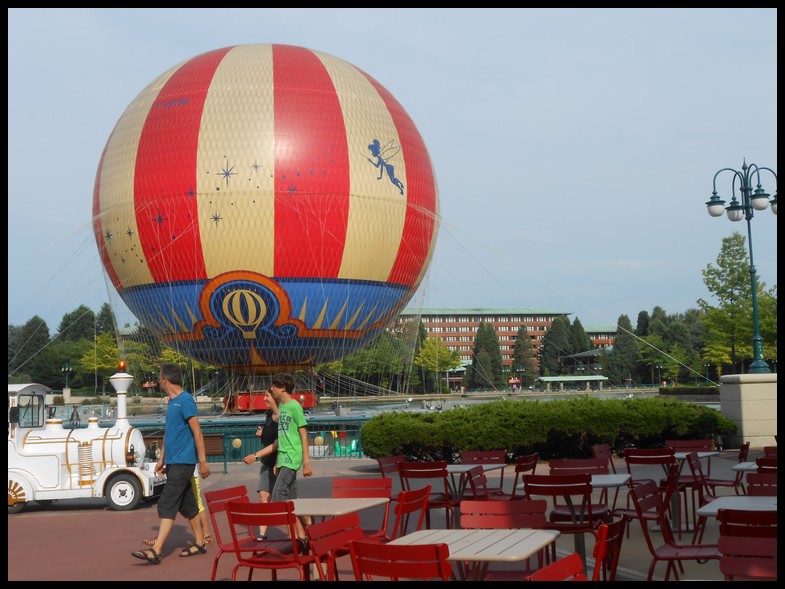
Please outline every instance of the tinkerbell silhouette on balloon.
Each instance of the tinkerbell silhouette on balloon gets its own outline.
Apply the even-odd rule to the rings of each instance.
[[[395,175],[394,170],[394,166],[389,162],[401,149],[400,145],[396,145],[392,140],[381,147],[379,139],[373,139],[372,143],[367,146],[376,161],[368,157],[367,160],[380,170],[380,175],[377,180],[381,180],[384,175],[385,171],[393,185],[394,185],[400,190],[400,194],[404,195],[404,185]]]

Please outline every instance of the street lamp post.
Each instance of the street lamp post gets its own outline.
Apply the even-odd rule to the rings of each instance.
[[[709,369],[711,365],[709,362],[705,362],[704,367],[705,365],[706,374],[705,378],[707,383],[709,382]]]
[[[658,363],[654,365],[658,372],[658,377],[657,386],[660,387],[662,382],[661,375],[661,373],[662,365]]]
[[[71,368],[70,362],[67,361],[63,363],[61,368],[61,372],[63,372],[65,376],[65,388],[68,389],[69,387],[69,376],[73,371],[72,366]]]
[[[770,373],[769,365],[763,360],[763,339],[760,334],[758,311],[756,270],[754,265],[752,240],[751,223],[755,210],[763,211],[771,204],[772,213],[777,216],[777,201],[776,186],[774,197],[769,201],[769,194],[765,192],[760,182],[760,171],[767,171],[773,175],[776,185],[777,175],[773,170],[767,167],[761,167],[754,163],[748,166],[744,159],[741,172],[731,168],[723,168],[715,173],[713,181],[713,191],[710,200],[706,203],[709,215],[713,217],[720,217],[725,210],[729,219],[733,222],[737,222],[745,217],[747,223],[748,243],[750,262],[749,270],[751,279],[753,322],[753,347],[754,359],[749,369],[749,373]],[[732,196],[730,204],[725,208],[725,202],[718,194],[716,188],[717,177],[724,172],[731,172],[733,176],[732,185]],[[736,183],[738,179],[741,202],[736,198]],[[752,187],[753,175],[757,184],[754,192]]]

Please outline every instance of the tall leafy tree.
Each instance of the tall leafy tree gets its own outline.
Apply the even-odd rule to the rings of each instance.
[[[716,355],[720,350],[729,349],[729,355],[722,359],[724,364],[729,364],[733,372],[743,372],[744,361],[753,358],[752,338],[753,334],[752,301],[752,291],[749,269],[749,259],[746,246],[746,239],[739,231],[723,239],[720,252],[716,260],[716,265],[709,264],[702,272],[704,283],[716,302],[714,305],[704,299],[700,299],[696,302],[705,313],[706,344]],[[768,314],[777,307],[767,302],[776,298],[776,290],[766,292],[766,284],[758,278],[758,300],[768,300],[763,306],[759,304],[759,317],[764,311],[767,315],[759,324],[771,325],[772,320]],[[776,327],[773,332],[768,329],[764,338],[764,358],[774,358],[768,348],[772,347],[776,355]],[[774,341],[767,340],[767,336],[774,337]]]
[[[563,373],[563,358],[573,353],[570,340],[570,322],[566,316],[561,315],[554,318],[549,330],[542,339],[540,362],[541,374],[548,376],[554,376]]]
[[[426,339],[421,347],[418,355],[414,360],[415,365],[434,375],[437,383],[437,391],[442,390],[444,383],[442,383],[440,376],[451,370],[461,366],[461,356],[459,350],[452,350],[443,344],[440,337],[431,337]]]
[[[119,352],[116,341],[113,334],[106,333],[96,335],[94,340],[95,345],[86,351],[79,360],[82,369],[86,375],[90,374],[94,374],[94,387],[97,392],[99,385],[103,393],[107,393],[108,378],[117,372],[119,356]]]
[[[612,353],[609,358],[608,377],[612,385],[623,386],[626,380],[630,375],[635,373],[640,361],[640,352],[636,338],[633,332],[631,322],[629,318],[626,314],[621,314],[617,323],[617,330]]]

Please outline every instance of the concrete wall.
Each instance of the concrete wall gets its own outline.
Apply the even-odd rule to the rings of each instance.
[[[751,448],[776,445],[773,435],[777,433],[777,373],[771,374],[748,374],[728,375],[720,377],[720,393],[721,413],[735,422],[739,428],[737,434],[726,439],[726,447],[737,448],[745,441],[749,441]]]

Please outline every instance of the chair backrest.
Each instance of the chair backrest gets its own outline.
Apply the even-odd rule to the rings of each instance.
[[[466,499],[460,502],[460,527],[466,529],[524,528],[541,529],[546,527],[547,522],[546,515],[548,504],[545,499],[530,500],[524,499],[512,501],[495,501]]]
[[[696,485],[698,492],[699,500],[701,504],[716,498],[712,493],[707,480],[706,476],[703,471],[701,462],[696,451],[692,451],[687,454],[686,460]]]
[[[593,553],[595,565],[592,577],[592,581],[614,581],[619,559],[624,536],[625,528],[627,524],[627,516],[623,517],[612,522],[601,524],[597,531],[597,537]]]
[[[613,450],[610,444],[606,443],[601,444],[596,444],[592,446],[592,454],[594,458],[604,459],[608,462],[608,466],[615,475],[617,472],[615,466],[613,462]]]
[[[756,463],[758,472],[764,472],[768,471],[776,473],[777,469],[777,456],[764,456],[756,458]]]
[[[487,450],[489,451],[476,450],[472,451],[460,451],[459,455],[461,464],[484,464],[482,463],[506,464],[507,460],[506,450]]]
[[[483,468],[479,463],[477,465],[468,470],[465,475],[468,483],[466,491],[464,493],[464,497],[480,499],[491,499],[491,494],[488,488],[488,481]]]
[[[512,499],[518,499],[525,496],[522,488],[518,488],[523,484],[523,476],[527,474],[535,474],[539,459],[539,453],[531,453],[533,454],[520,455],[516,457],[515,462],[514,480],[512,490]]]
[[[765,446],[763,449],[763,453],[764,457],[777,457],[777,446]]]
[[[380,473],[382,477],[398,476],[398,463],[405,461],[406,457],[401,454],[397,455],[394,455],[376,458],[379,466]]]
[[[739,450],[738,461],[739,463],[747,461],[749,453],[750,446],[750,442],[748,441],[741,445]]]
[[[238,485],[236,486],[204,492],[205,503],[211,522],[219,553],[234,550],[226,509],[227,505],[230,501],[236,501],[250,502],[246,485]],[[239,534],[243,540],[253,538],[255,534],[253,529],[249,527],[245,533]]]
[[[704,452],[714,450],[714,441],[711,439],[697,439],[695,440],[665,440],[665,446],[674,449],[675,452]],[[706,476],[710,478],[711,472],[711,458],[707,458]]]
[[[449,482],[449,475],[447,471],[447,461],[427,461],[425,462],[400,462],[398,466],[402,489],[407,491],[423,486],[424,481],[431,481],[431,493],[443,493],[445,497],[450,497]]]
[[[452,574],[452,566],[448,559],[450,554],[448,545],[443,543],[403,545],[354,541],[349,544],[353,570],[357,581],[416,579],[428,580],[437,579],[448,581]]]
[[[609,474],[609,467],[606,459],[600,458],[582,458],[578,459],[553,459],[548,462],[550,471],[550,474],[579,474],[583,473],[594,474]]]
[[[390,539],[394,539],[410,532],[421,530],[425,519],[431,489],[431,485],[425,485],[427,486],[409,491],[400,491],[397,497],[394,508],[395,518]],[[410,531],[409,526],[410,518],[417,513],[417,521],[414,529]]]
[[[475,464],[479,465],[484,464],[507,464],[507,454],[505,450],[463,450],[459,454],[461,464]],[[504,474],[504,468],[502,468],[500,474],[500,486],[503,486]]]
[[[718,565],[726,580],[766,580],[777,581],[777,538],[746,537],[742,542],[737,537],[729,536],[720,536],[718,540],[718,550],[722,554]]]
[[[527,581],[587,581],[588,577],[586,575],[582,559],[578,553],[574,552],[551,563],[539,569],[524,579]]]
[[[586,531],[593,531],[599,523],[598,518],[593,512],[592,498],[591,474],[584,474],[554,475],[524,475],[524,492],[529,498],[546,497],[554,498],[554,504],[557,498],[562,498],[570,511],[571,521],[554,521],[554,517],[550,518],[549,528],[556,529],[564,533],[580,533]]]
[[[320,579],[332,581],[337,579],[336,562],[336,556],[349,550],[349,543],[356,540],[362,540],[364,536],[360,523],[360,519],[357,511],[312,523],[304,528],[309,541],[311,553],[315,559]],[[325,564],[327,568],[326,575],[324,570]]]
[[[393,479],[380,477],[359,478],[355,477],[334,477],[332,480],[332,497],[339,498],[358,498],[373,497],[386,498],[392,500],[392,487]],[[380,535],[386,535],[389,521],[390,503],[387,503],[384,508],[382,520],[379,526]]]
[[[747,494],[751,496],[777,496],[777,473],[775,469],[774,471],[752,472],[748,473],[746,478],[747,486]]]
[[[624,457],[627,470],[631,477],[630,484],[632,485],[652,479],[646,476],[641,476],[640,472],[633,466],[661,465],[666,473],[672,463],[676,462],[674,448],[668,448],[646,449],[632,448],[624,448]]]
[[[717,513],[717,519],[719,523],[719,536],[769,537],[777,537],[777,511],[754,511],[731,509],[719,509]]]
[[[297,519],[295,514],[293,500],[276,502],[261,502],[229,501],[226,506],[226,511],[229,522],[238,562],[245,566],[265,568],[265,561],[275,561],[276,565],[283,563],[296,563],[305,561],[311,557],[302,552],[297,541],[297,537],[295,528]],[[270,540],[260,541],[252,556],[245,556],[249,551],[240,549],[241,543],[240,530],[247,528],[257,529],[262,526],[283,528],[286,537],[282,540]]]
[[[662,534],[662,541],[666,544],[675,544],[674,536],[667,513],[667,505],[663,501],[659,487],[654,481],[648,480],[632,487],[629,492],[633,502],[637,516],[641,526],[644,537],[651,554],[655,556],[656,550],[650,532],[648,522],[654,521],[660,526]]]

